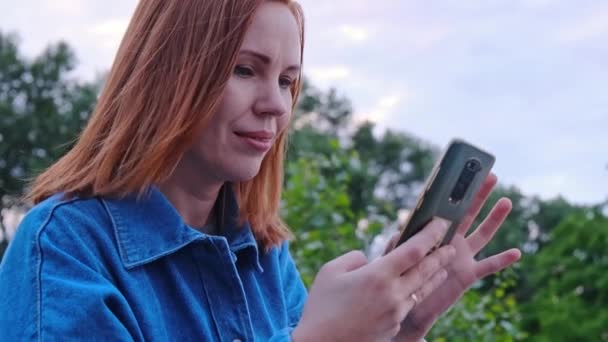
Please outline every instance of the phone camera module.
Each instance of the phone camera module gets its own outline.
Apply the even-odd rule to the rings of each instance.
[[[468,171],[476,173],[477,172],[481,170],[481,165],[479,161],[475,159],[470,159],[466,164],[465,166]]]
[[[471,159],[466,162],[456,183],[450,195],[449,199],[451,203],[455,204],[459,204],[465,196],[476,175],[481,169],[481,163],[476,159]]]

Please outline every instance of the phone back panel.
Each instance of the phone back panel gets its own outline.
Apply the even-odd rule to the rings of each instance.
[[[419,197],[416,205],[405,224],[401,229],[402,233],[397,245],[401,244],[418,232],[436,216],[452,222],[448,231],[441,244],[442,245],[449,243],[454,235],[456,229],[462,220],[473,199],[491,170],[495,160],[494,156],[462,140],[453,140],[448,146],[443,155],[435,166],[431,175],[426,182],[424,190]],[[462,175],[462,171],[470,160],[476,160],[475,164],[481,168],[476,173],[465,192],[463,197],[458,201],[451,200],[454,190]]]

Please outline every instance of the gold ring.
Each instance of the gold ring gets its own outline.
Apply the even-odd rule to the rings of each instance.
[[[410,296],[411,298],[414,302],[414,308],[418,303],[418,298],[415,293],[412,293]]]

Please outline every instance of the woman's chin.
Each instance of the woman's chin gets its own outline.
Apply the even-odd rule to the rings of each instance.
[[[237,166],[240,168],[232,170],[231,174],[230,181],[237,182],[243,182],[248,181],[254,178],[259,172],[261,163],[243,163]]]

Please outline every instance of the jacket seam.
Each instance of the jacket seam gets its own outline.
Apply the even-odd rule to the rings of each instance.
[[[43,230],[47,227],[51,220],[56,209],[61,206],[72,202],[77,200],[76,199],[72,199],[68,201],[62,201],[53,205],[50,209],[45,219],[40,226],[37,231],[36,236],[37,268],[36,275],[35,289],[37,296],[37,325],[36,332],[38,341],[42,342],[42,279],[41,281],[42,275],[43,251],[42,248],[41,237]]]

